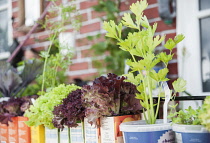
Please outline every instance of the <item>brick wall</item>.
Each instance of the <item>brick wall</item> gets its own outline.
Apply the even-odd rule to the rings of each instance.
[[[92,44],[98,42],[98,41],[89,41],[86,36],[92,36],[100,33],[104,34],[106,32],[102,28],[102,23],[100,17],[104,16],[104,13],[98,13],[92,10],[91,6],[97,5],[98,0],[77,0],[77,5],[80,10],[80,13],[82,17],[82,26],[80,30],[76,34],[76,44],[75,49],[76,51],[75,56],[72,61],[72,64],[69,69],[68,74],[70,80],[78,77],[84,79],[93,79],[93,75],[97,75],[97,69],[94,68],[92,62],[92,57],[91,59],[92,54],[90,50],[89,50]],[[158,25],[157,34],[166,35],[166,39],[174,37],[176,34],[176,27],[175,22],[171,25],[166,25],[161,19],[158,14],[158,5],[157,0],[148,0],[149,6],[145,12],[151,24],[157,21]],[[50,43],[44,39],[48,36],[46,31],[42,30],[38,30],[34,32],[24,46],[27,49],[24,56],[28,58],[34,55],[30,52],[30,48],[39,51],[47,48]],[[19,9],[18,6],[18,0],[12,0],[12,4],[13,8],[12,12],[15,21],[14,36],[17,37],[20,42],[24,40],[24,35],[28,32],[18,31],[19,27],[18,22],[19,15],[18,14]],[[169,68],[172,69],[169,74],[169,78],[177,78],[177,61],[176,48],[173,53],[175,54],[174,58],[169,65]],[[121,9],[121,15],[123,15],[123,12],[129,12],[129,5],[137,0],[124,0],[121,4],[120,11]],[[72,28],[68,28],[69,31],[72,31]],[[99,41],[101,41],[105,38],[102,37]],[[104,59],[102,55],[99,59]],[[34,39],[40,39],[39,43],[38,41]],[[161,46],[157,48],[161,49]],[[69,27],[71,26],[66,26]]]

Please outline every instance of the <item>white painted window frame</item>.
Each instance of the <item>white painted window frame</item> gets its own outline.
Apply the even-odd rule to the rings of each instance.
[[[199,11],[199,5],[198,0],[177,0],[177,34],[181,33],[185,35],[185,39],[177,46],[178,52],[178,66],[179,76],[183,77],[187,82],[187,91],[191,93],[194,96],[210,95],[210,92],[202,92],[201,68],[201,60],[200,54],[201,56],[200,37],[200,32],[199,19],[205,17],[210,16],[210,8],[209,10],[205,10]],[[185,56],[182,55],[184,46],[186,50],[185,55]]]
[[[12,35],[13,35],[12,32],[12,19],[11,21],[12,15],[12,0],[7,0],[7,4],[1,5],[0,6],[0,11],[7,9],[8,11],[8,25],[9,23],[8,30],[8,45],[12,45],[13,40]],[[0,53],[0,60],[2,60],[6,59],[10,56],[10,52],[2,52],[4,53]]]

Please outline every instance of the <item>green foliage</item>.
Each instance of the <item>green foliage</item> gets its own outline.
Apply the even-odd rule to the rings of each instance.
[[[185,111],[181,110],[178,112],[170,113],[169,118],[171,118],[173,123],[188,125],[201,125],[201,121],[199,117],[199,115],[201,112],[201,107],[199,107],[199,108],[195,110],[194,108],[193,110],[191,106],[189,106],[187,110],[186,108]]]
[[[44,89],[51,88],[55,87],[62,83],[64,83],[64,72],[68,67],[70,65],[72,56],[73,56],[72,49],[69,48],[68,45],[61,45],[59,42],[59,38],[58,38],[60,33],[65,31],[66,30],[65,25],[67,24],[71,24],[75,30],[79,29],[80,25],[81,25],[76,6],[72,0],[70,5],[57,4],[56,1],[52,0],[53,4],[53,5],[50,10],[50,14],[47,16],[46,16],[44,21],[39,23],[42,25],[43,29],[44,28],[50,32],[49,35],[48,39],[51,43],[47,50],[40,53],[40,56],[43,58],[44,64],[43,74],[39,77],[38,81],[38,85],[42,80],[41,86],[42,85],[40,94],[44,94]],[[54,14],[60,17],[60,20],[56,21],[49,17],[51,16],[48,16]],[[61,51],[65,50],[65,54]],[[51,52],[53,51],[58,51],[56,52]],[[63,74],[58,74],[61,73]],[[58,76],[61,75],[63,76]]]
[[[25,123],[29,126],[35,126],[42,125],[42,124],[46,127],[50,128],[50,129],[54,128],[54,125],[52,124],[52,120],[54,116],[52,112],[54,109],[54,107],[60,104],[61,104],[62,100],[65,98],[73,91],[80,88],[80,87],[77,86],[72,84],[73,85],[66,85],[62,84],[52,89],[48,92],[41,96],[35,101],[33,105],[30,106],[29,110],[26,111],[24,115],[24,116],[30,118],[28,119],[30,120]]]
[[[108,37],[113,38],[118,41],[119,48],[124,51],[130,54],[132,58],[127,60],[126,64],[130,66],[131,70],[126,76],[128,77],[127,81],[135,84],[139,92],[136,96],[140,101],[141,105],[148,111],[143,114],[147,114],[146,119],[147,123],[154,124],[156,120],[159,108],[160,100],[164,92],[162,86],[163,88],[163,82],[170,80],[166,76],[169,71],[167,67],[168,63],[173,57],[172,51],[178,42],[182,41],[184,37],[183,35],[178,35],[173,39],[169,39],[164,46],[169,50],[169,54],[162,52],[155,54],[155,49],[159,44],[165,40],[165,36],[158,36],[160,35],[155,36],[155,32],[157,28],[157,24],[156,23],[151,27],[146,17],[147,16],[143,15],[143,11],[147,8],[148,4],[147,4],[146,0],[141,0],[143,1],[138,1],[130,6],[130,8],[134,15],[134,19],[132,19],[130,13],[125,13],[123,17],[121,23],[117,24],[112,20],[108,22],[104,22],[103,27],[108,33],[105,35]],[[181,92],[186,89],[184,87],[185,83],[182,79],[178,79],[174,84],[175,88],[175,92],[173,93],[172,97],[176,95],[176,92]],[[121,37],[122,31],[122,26],[129,27],[138,31],[134,32],[129,32],[125,40]],[[157,109],[158,110],[154,111],[154,106],[157,105],[153,103],[153,90],[158,89],[158,98]],[[157,72],[152,68],[162,62],[166,67],[162,69]],[[137,75],[134,73],[138,73]]]
[[[201,124],[205,126],[208,131],[210,131],[210,96],[207,96],[204,101],[203,105],[202,106],[202,110],[199,116],[199,117],[201,120]]]

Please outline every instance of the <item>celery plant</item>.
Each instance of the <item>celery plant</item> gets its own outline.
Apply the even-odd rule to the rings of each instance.
[[[134,15],[136,19],[132,19],[130,13],[125,13],[120,23],[117,25],[114,21],[104,22],[104,29],[107,31],[106,36],[116,39],[118,42],[119,48],[127,52],[131,55],[132,59],[127,59],[126,64],[130,66],[131,70],[127,75],[127,81],[134,83],[137,87],[139,93],[136,94],[136,98],[140,100],[141,105],[144,107],[144,111],[145,119],[148,124],[155,124],[158,113],[160,101],[160,97],[164,95],[164,92],[162,86],[163,82],[168,81],[167,74],[169,71],[167,67],[170,60],[172,60],[174,53],[173,55],[172,51],[178,43],[184,39],[184,35],[177,35],[174,39],[170,39],[163,45],[169,52],[167,53],[163,51],[155,55],[155,48],[159,45],[165,40],[165,36],[156,35],[155,32],[157,28],[157,22],[151,26],[150,25],[147,18],[142,12],[147,8],[148,4],[146,0],[141,0],[143,1],[138,1],[130,6],[130,10]],[[178,92],[182,92],[185,88],[186,81],[179,79],[173,83],[175,92],[172,97]],[[138,30],[138,32],[128,33],[127,38],[123,40],[121,36],[122,32],[123,26]],[[157,72],[152,68],[162,61],[165,67]],[[158,102],[156,105],[153,101],[153,91],[158,88]],[[157,109],[155,111],[153,107],[157,105]],[[137,72],[137,75],[133,74]]]

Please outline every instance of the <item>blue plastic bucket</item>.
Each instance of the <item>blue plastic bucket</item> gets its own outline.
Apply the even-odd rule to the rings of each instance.
[[[204,126],[200,125],[185,125],[176,124],[172,125],[173,132],[174,131],[175,131],[175,135],[176,143],[210,143],[210,133],[206,130]]]
[[[174,133],[172,130],[171,125],[170,123],[164,124],[163,125],[162,120],[157,120],[156,124],[145,124],[147,123],[143,120],[139,120],[139,121],[126,122],[121,124],[120,127],[120,129],[123,133],[124,143],[173,143],[175,142],[175,138]]]

